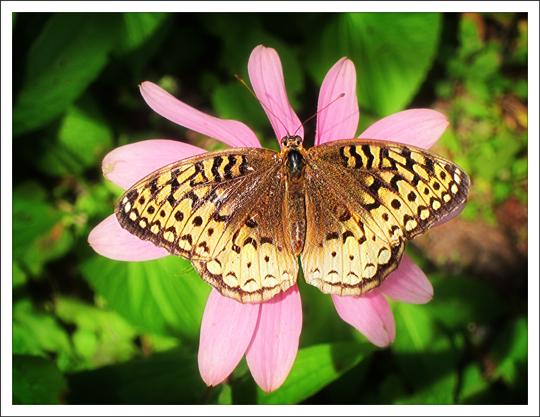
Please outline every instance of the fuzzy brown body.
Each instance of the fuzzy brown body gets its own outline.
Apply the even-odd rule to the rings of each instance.
[[[296,283],[300,255],[306,281],[324,292],[344,296],[359,296],[378,286],[398,265],[403,254],[405,242],[424,232],[438,220],[457,208],[466,198],[469,186],[468,175],[452,162],[419,148],[390,142],[354,139],[328,142],[305,151],[300,136],[290,136],[283,139],[281,153],[261,148],[237,148],[206,153],[174,163],[151,174],[130,188],[119,201],[115,210],[120,226],[142,239],[148,240],[176,255],[189,259],[202,278],[224,295],[244,303],[267,301]]]
[[[304,246],[306,234],[306,198],[305,179],[306,159],[305,161],[306,152],[303,148],[301,141],[293,141],[292,143],[288,140],[283,144],[284,148],[281,154],[282,170],[281,175],[282,181],[285,181],[286,193],[287,197],[285,201],[286,224],[289,223],[289,234],[292,248],[295,255],[299,255],[302,251]]]

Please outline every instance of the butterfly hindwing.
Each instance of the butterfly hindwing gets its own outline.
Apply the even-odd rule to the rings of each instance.
[[[204,280],[209,283],[222,294],[244,303],[263,302],[269,300],[276,294],[287,289],[296,283],[298,268],[298,261],[292,250],[289,239],[286,235],[284,212],[285,190],[284,183],[277,177],[267,179],[261,188],[261,193],[241,222],[230,240],[213,260],[207,262],[193,261],[194,266]]]
[[[388,239],[379,237],[380,231],[374,232],[371,227],[372,223],[360,214],[353,212],[341,198],[330,189],[321,188],[317,182],[307,181],[308,186],[306,243],[301,256],[302,265],[306,282],[319,288],[322,292],[344,296],[359,296],[378,286],[387,275],[395,269],[403,254],[404,240],[398,239],[393,242]]]

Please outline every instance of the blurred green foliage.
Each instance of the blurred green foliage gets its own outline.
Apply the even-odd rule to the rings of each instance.
[[[110,214],[122,191],[100,175],[103,155],[120,145],[146,139],[165,138],[187,141],[211,150],[221,145],[153,114],[139,95],[137,85],[146,79],[157,83],[185,102],[206,113],[242,121],[253,129],[266,147],[278,148],[265,114],[233,74],[247,79],[247,62],[252,49],[260,44],[277,49],[282,60],[289,99],[303,121],[315,113],[319,85],[329,68],[344,55],[356,63],[361,120],[359,132],[378,119],[406,108],[431,107],[446,113],[451,123],[436,149],[462,165],[472,178],[471,196],[463,217],[497,223],[495,209],[510,198],[527,202],[527,16],[518,14],[212,14],[121,13],[111,14],[22,14],[13,17],[14,56],[13,61],[13,404],[294,404],[527,404],[527,301],[525,296],[512,303],[488,284],[469,275],[430,268],[430,263],[419,258],[435,287],[435,300],[423,306],[392,303],[397,329],[396,342],[387,349],[376,349],[361,334],[339,319],[330,298],[299,280],[305,317],[300,350],[288,379],[276,392],[266,394],[254,383],[244,359],[226,383],[209,390],[201,380],[197,366],[197,346],[202,315],[209,289],[184,260],[172,257],[143,263],[124,263],[102,258],[86,242],[91,229]],[[306,125],[308,147],[314,127]]]

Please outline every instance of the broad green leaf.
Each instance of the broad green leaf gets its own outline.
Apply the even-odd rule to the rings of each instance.
[[[156,31],[167,17],[167,13],[155,12],[157,13],[123,13],[122,18],[123,22],[121,34],[121,42],[120,44],[123,52],[128,52],[136,49],[143,45]]]
[[[148,67],[148,63],[155,55],[160,53],[160,48],[163,41],[170,41],[170,37],[178,33],[182,28],[174,27],[174,15],[169,13],[159,13],[123,13],[120,37],[120,41],[115,49],[116,54],[124,65],[116,67],[124,72],[128,71],[133,81],[131,86],[134,90],[138,83],[142,82],[147,75],[145,71]],[[175,58],[181,57],[189,60],[185,53],[186,45],[182,45],[181,53],[177,54],[169,54]],[[190,44],[190,49],[195,46]],[[184,42],[185,38],[180,41]]]
[[[233,383],[233,397],[234,403],[246,403],[255,402],[259,404],[296,404],[311,396],[352,368],[371,354],[376,348],[370,344],[346,343],[328,343],[300,349],[290,373],[282,386],[275,391],[267,394],[258,387],[252,393],[252,399],[238,386]]]
[[[218,404],[223,405],[232,405],[232,389],[230,385],[222,384],[223,388],[219,394],[217,401]]]
[[[70,366],[73,355],[73,350],[67,332],[60,325],[54,316],[37,310],[28,299],[22,299],[13,304],[13,321],[12,344],[14,354],[33,355],[46,357],[49,352],[57,353],[58,357],[58,365],[63,369]]]
[[[212,97],[212,102],[215,109],[220,118],[238,120],[246,124],[253,130],[261,132],[267,132],[274,136],[265,138],[264,147],[270,147],[277,151],[280,148],[271,129],[269,120],[262,107],[259,103],[240,82],[232,82],[226,85],[220,85],[215,88]],[[263,139],[259,135],[259,140]]]
[[[146,334],[142,336],[151,352],[157,352],[164,351],[180,346],[181,342],[178,338],[170,336],[166,336],[154,334]]]
[[[63,255],[71,249],[73,241],[73,237],[69,230],[64,226],[65,213],[58,210],[46,202],[45,198],[47,193],[43,188],[32,183],[26,183],[21,185],[14,190],[12,203],[13,213],[12,241],[13,256],[33,277],[38,277],[41,273],[44,264]]]
[[[12,287],[15,288],[22,285],[26,283],[28,278],[27,277],[26,273],[22,270],[20,266],[17,262],[13,261],[12,270]]]
[[[465,329],[472,323],[490,322],[504,315],[507,310],[507,306],[504,301],[500,299],[491,287],[480,281],[472,278],[451,277],[441,276],[429,276],[434,288],[434,299],[429,303],[424,306],[426,313],[430,315],[432,319],[438,320],[450,327]]]
[[[247,66],[249,57],[255,47],[261,44],[268,48],[272,48],[276,50],[282,63],[285,82],[288,98],[296,111],[302,110],[298,106],[297,95],[304,90],[305,80],[301,65],[298,52],[292,48],[290,44],[264,30],[258,15],[254,14],[215,14],[209,13],[201,15],[201,19],[207,30],[223,39],[223,63],[231,77],[231,81],[235,81],[233,74],[239,74],[249,84]],[[246,89],[246,97],[251,95]],[[263,120],[269,125],[266,116]]]
[[[56,140],[52,143],[46,143],[44,150],[37,162],[42,171],[50,175],[59,176],[69,176],[80,175],[87,168],[100,165],[101,159],[112,146],[113,136],[112,130],[107,126],[95,104],[90,99],[84,99],[67,109],[65,115],[61,121]]]
[[[428,405],[440,405],[453,404],[454,400],[453,398],[455,387],[458,381],[457,373],[455,370],[451,370],[446,374],[429,384],[422,387],[414,392],[414,394],[404,399],[395,401],[395,404]]]
[[[453,391],[457,382],[456,364],[461,354],[458,348],[442,330],[437,327],[425,305],[416,305],[399,303],[395,305],[394,312],[396,323],[396,338],[392,348],[395,359],[402,371],[402,375],[413,385],[415,389],[412,396],[403,400],[402,403],[413,403],[417,402],[435,404],[453,404]]]
[[[120,15],[114,14],[76,13],[60,13],[52,15],[28,53],[25,80],[15,103],[13,111],[13,136],[18,135],[40,127],[57,117],[84,92],[88,85],[96,78],[108,61],[108,54],[117,37]]]
[[[460,43],[460,49],[459,53],[461,58],[467,57],[481,50],[484,46],[478,22],[473,16],[462,15],[462,17],[459,22],[457,35]]]
[[[402,400],[408,397],[407,391],[403,381],[398,375],[394,374],[389,374],[379,386],[380,404],[392,404],[399,400]]]
[[[49,262],[60,258],[71,250],[73,246],[74,239],[71,231],[67,228],[62,219],[51,229],[49,233],[39,237],[23,251],[19,257],[20,262],[25,265],[29,272],[36,278],[42,273],[44,265]]]
[[[306,283],[302,272],[298,278],[298,287],[302,297],[303,321],[302,333],[300,342],[302,347],[326,343],[345,342],[351,342],[355,341],[357,337],[366,339],[353,327],[342,320],[337,312],[331,296],[327,294],[323,294],[319,289]]]
[[[67,389],[65,380],[55,364],[41,357],[22,355],[14,355],[12,365],[13,382],[12,389],[12,397],[14,405],[57,405],[62,404]]]
[[[489,384],[482,375],[482,371],[478,363],[471,363],[462,371],[461,384],[459,396],[459,402],[467,404],[470,403],[474,403],[474,397],[480,395],[489,388]]]
[[[79,372],[67,375],[69,391],[66,401],[70,404],[199,404],[207,388],[198,373],[197,354],[183,348],[157,353],[147,358],[139,358],[117,365],[106,366],[96,370]]]
[[[81,268],[84,276],[113,309],[135,326],[151,333],[184,337],[192,341],[198,338],[202,315],[210,289],[209,285],[203,282],[187,261],[171,256],[156,260],[143,262],[119,262],[97,255],[84,263]]]
[[[320,46],[313,47],[308,58],[308,69],[317,81],[321,83],[327,71],[342,57],[348,57],[356,65],[358,98],[361,109],[369,109],[381,117],[403,110],[419,89],[433,63],[438,42],[441,23],[440,15],[431,13],[351,13],[338,15],[323,31]]]
[[[72,336],[73,346],[79,360],[74,370],[90,369],[109,364],[130,359],[136,354],[137,348],[133,341],[136,335],[135,330],[114,312],[100,309],[93,305],[69,298],[61,297],[55,301],[55,312],[62,321],[76,326]]]
[[[515,389],[520,388],[525,390],[527,385],[528,361],[528,324],[526,318],[522,317],[505,326],[498,335],[492,350],[493,359],[497,362],[497,367],[493,375],[494,378],[501,377],[509,385]]]
[[[512,166],[512,172],[515,178],[519,179],[524,178],[526,178],[528,174],[528,159],[523,158],[525,159],[521,159],[515,160]]]
[[[55,209],[48,203],[24,196],[15,189],[13,196],[12,205],[13,212],[12,213],[13,218],[12,233],[13,256],[18,257],[38,238],[44,236],[54,228],[63,217],[62,213]]]

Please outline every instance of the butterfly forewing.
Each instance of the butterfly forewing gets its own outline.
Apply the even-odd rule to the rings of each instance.
[[[332,188],[340,187],[343,198],[351,197],[364,211],[371,214],[374,222],[382,228],[387,224],[399,225],[405,238],[410,239],[426,230],[437,221],[458,207],[466,198],[470,182],[464,171],[451,161],[419,148],[390,142],[370,140],[345,140],[325,143],[308,151],[308,163],[314,170],[328,172],[320,178]]]
[[[258,199],[259,188],[271,171],[276,169],[273,159],[275,152],[268,149],[250,148],[248,149],[229,149],[200,155],[186,159],[157,170],[130,188],[119,201],[115,211],[119,222],[126,230],[144,240],[148,240],[174,254],[190,259],[208,260],[220,252],[231,238],[251,204]]]

